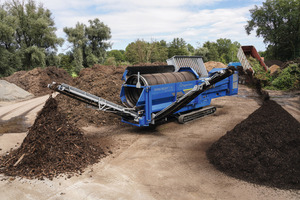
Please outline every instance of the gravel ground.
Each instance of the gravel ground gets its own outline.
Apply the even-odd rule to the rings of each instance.
[[[52,180],[32,180],[9,177],[0,174],[0,199],[271,199],[300,199],[300,190],[282,190],[253,184],[230,177],[217,170],[207,159],[205,153],[210,145],[235,127],[239,123],[260,107],[256,95],[249,89],[240,85],[240,95],[233,97],[224,97],[212,100],[212,105],[217,106],[217,112],[210,116],[183,125],[176,122],[170,122],[154,128],[136,128],[125,124],[110,126],[95,127],[91,126],[83,128],[85,135],[98,145],[105,147],[108,156],[97,163],[88,167],[82,175],[69,178],[65,177],[56,178]],[[4,154],[12,148],[17,148],[27,134],[23,132],[17,133],[10,133],[0,134],[0,155]],[[282,106],[300,122],[299,105],[299,96],[295,95],[283,96],[278,95],[274,98],[286,103]],[[7,119],[26,113],[26,107],[13,104],[0,106],[1,119]],[[33,110],[46,100],[41,98],[30,103],[37,105],[31,107],[30,116],[34,115]],[[28,123],[33,123],[34,117],[31,121],[27,119]]]

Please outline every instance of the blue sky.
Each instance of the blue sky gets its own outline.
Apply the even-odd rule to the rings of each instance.
[[[128,44],[138,39],[144,39],[145,41],[162,40],[169,42],[175,37],[183,38],[186,42],[191,44],[196,48],[200,46],[207,41],[215,41],[219,38],[226,38],[239,42],[243,45],[253,45],[259,50],[265,50],[265,45],[262,38],[257,38],[254,31],[249,37],[246,33],[244,27],[250,18],[250,14],[249,9],[254,8],[254,5],[262,6],[263,0],[91,0],[87,1],[77,0],[39,0],[43,5],[51,11],[57,28],[57,33],[58,37],[67,38],[63,31],[63,27],[74,27],[77,22],[83,23],[87,24],[88,20],[98,18],[105,24],[110,27],[112,36],[111,41],[113,44],[112,49],[125,49]],[[68,44],[65,44],[59,51],[68,51]]]

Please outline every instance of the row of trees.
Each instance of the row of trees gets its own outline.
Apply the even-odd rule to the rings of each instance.
[[[28,0],[27,2],[15,0],[12,0],[0,5],[0,76],[7,76],[15,71],[24,70],[29,70],[36,67],[55,66],[63,66],[70,72],[78,72],[81,68],[91,66],[97,63],[103,63],[106,56],[106,50],[112,46],[108,41],[111,37],[110,28],[98,20],[100,19],[89,20],[89,26],[78,22],[74,28],[65,27],[64,30],[67,36],[67,40],[71,46],[71,50],[65,54],[57,55],[57,49],[64,43],[64,39],[57,37],[55,24],[50,11],[44,8],[40,3],[38,6],[34,0]]]
[[[240,44],[237,42],[233,42],[229,39],[221,38],[214,42],[206,41],[201,47],[195,48],[190,44],[187,44],[183,38],[174,38],[171,42],[167,43],[167,42],[163,40],[159,41],[153,41],[149,42],[142,40],[136,40],[135,42],[131,42],[126,48],[125,50],[114,50],[108,51],[108,56],[106,60],[106,64],[110,65],[114,65],[123,64],[124,62],[128,62],[132,64],[142,63],[165,62],[169,58],[175,55],[181,55],[202,56],[205,61],[213,60],[215,61],[219,61],[224,63],[228,63],[232,61],[237,61],[236,55]]]
[[[165,40],[148,42],[140,39],[137,40],[128,44],[125,50],[112,50],[106,52],[104,46],[102,49],[98,48],[94,48],[99,51],[94,53],[93,48],[89,46],[89,43],[81,42],[85,39],[81,39],[81,34],[76,34],[78,31],[77,26],[82,27],[78,25],[74,28],[65,28],[65,30],[70,39],[68,41],[73,43],[73,49],[65,54],[59,54],[60,60],[59,66],[65,69],[71,73],[74,72],[78,72],[83,67],[87,67],[92,66],[97,63],[116,66],[121,65],[127,65],[143,63],[163,62],[175,55],[191,55],[202,56],[205,62],[211,60],[227,63],[233,61],[237,61],[236,55],[240,45],[237,41],[232,43],[230,39],[225,39],[221,38],[214,42],[206,41],[203,46],[195,49],[191,44],[187,44],[183,38],[174,38],[172,42],[167,43]],[[111,45],[108,43],[104,43],[105,47]],[[70,29],[72,34],[70,34],[69,30]]]
[[[92,66],[97,63],[100,64],[130,64],[149,62],[163,62],[167,59],[175,55],[198,55],[203,56],[204,61],[212,60],[227,63],[231,61],[237,61],[235,56],[240,45],[237,41],[232,42],[230,39],[220,38],[214,42],[208,41],[196,48],[189,44],[182,38],[175,38],[170,42],[162,40],[149,42],[139,39],[129,44],[125,50],[118,50],[106,51],[113,45],[107,41],[111,38],[111,33],[110,28],[98,19],[89,20],[88,25],[81,23],[77,23],[75,27],[66,27],[63,29],[67,37],[67,41],[70,46],[70,50],[64,54],[57,55],[57,49],[65,42],[62,38],[58,38],[55,33],[56,29],[52,15],[50,11],[42,6],[42,4],[37,5],[34,0],[23,1],[15,0],[11,0],[0,5],[0,76],[6,76],[18,70],[29,70],[35,67],[42,67],[52,65],[62,67],[71,72],[79,72],[80,68]],[[256,7],[250,11],[251,18],[245,27],[246,32],[249,34],[256,29],[256,36],[263,37],[268,49],[263,54],[269,59],[279,59],[283,61],[295,58],[300,56],[300,0],[266,0],[261,7]]]

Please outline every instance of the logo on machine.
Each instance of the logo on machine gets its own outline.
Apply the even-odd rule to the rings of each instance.
[[[194,84],[192,83],[181,83],[180,82],[179,87],[186,88],[193,88]]]
[[[161,91],[166,92],[167,91],[171,91],[174,89],[171,87],[157,87],[159,88],[154,88],[154,91],[157,92]]]

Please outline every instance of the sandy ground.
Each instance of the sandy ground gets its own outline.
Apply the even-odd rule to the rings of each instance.
[[[84,127],[85,133],[96,143],[100,143],[104,148],[113,151],[98,163],[88,167],[82,175],[75,176],[68,179],[64,177],[56,178],[52,181],[48,180],[31,180],[7,177],[0,174],[0,199],[181,199],[273,199],[300,199],[300,190],[281,190],[252,184],[230,177],[215,169],[206,159],[205,152],[209,146],[259,107],[259,102],[255,93],[244,86],[240,86],[239,95],[234,97],[224,97],[213,100],[212,105],[217,106],[217,112],[210,116],[185,124],[179,124],[174,121],[152,128],[136,128],[125,124],[121,127]],[[0,104],[0,119],[5,120],[26,113],[27,123],[33,123],[35,114],[48,97],[46,96],[24,102],[5,104]],[[300,111],[299,106],[300,98],[297,93],[289,94],[277,92],[271,97],[278,102],[300,122]],[[11,148],[17,148],[27,134],[23,133],[10,133],[0,134],[0,155],[4,154]]]

